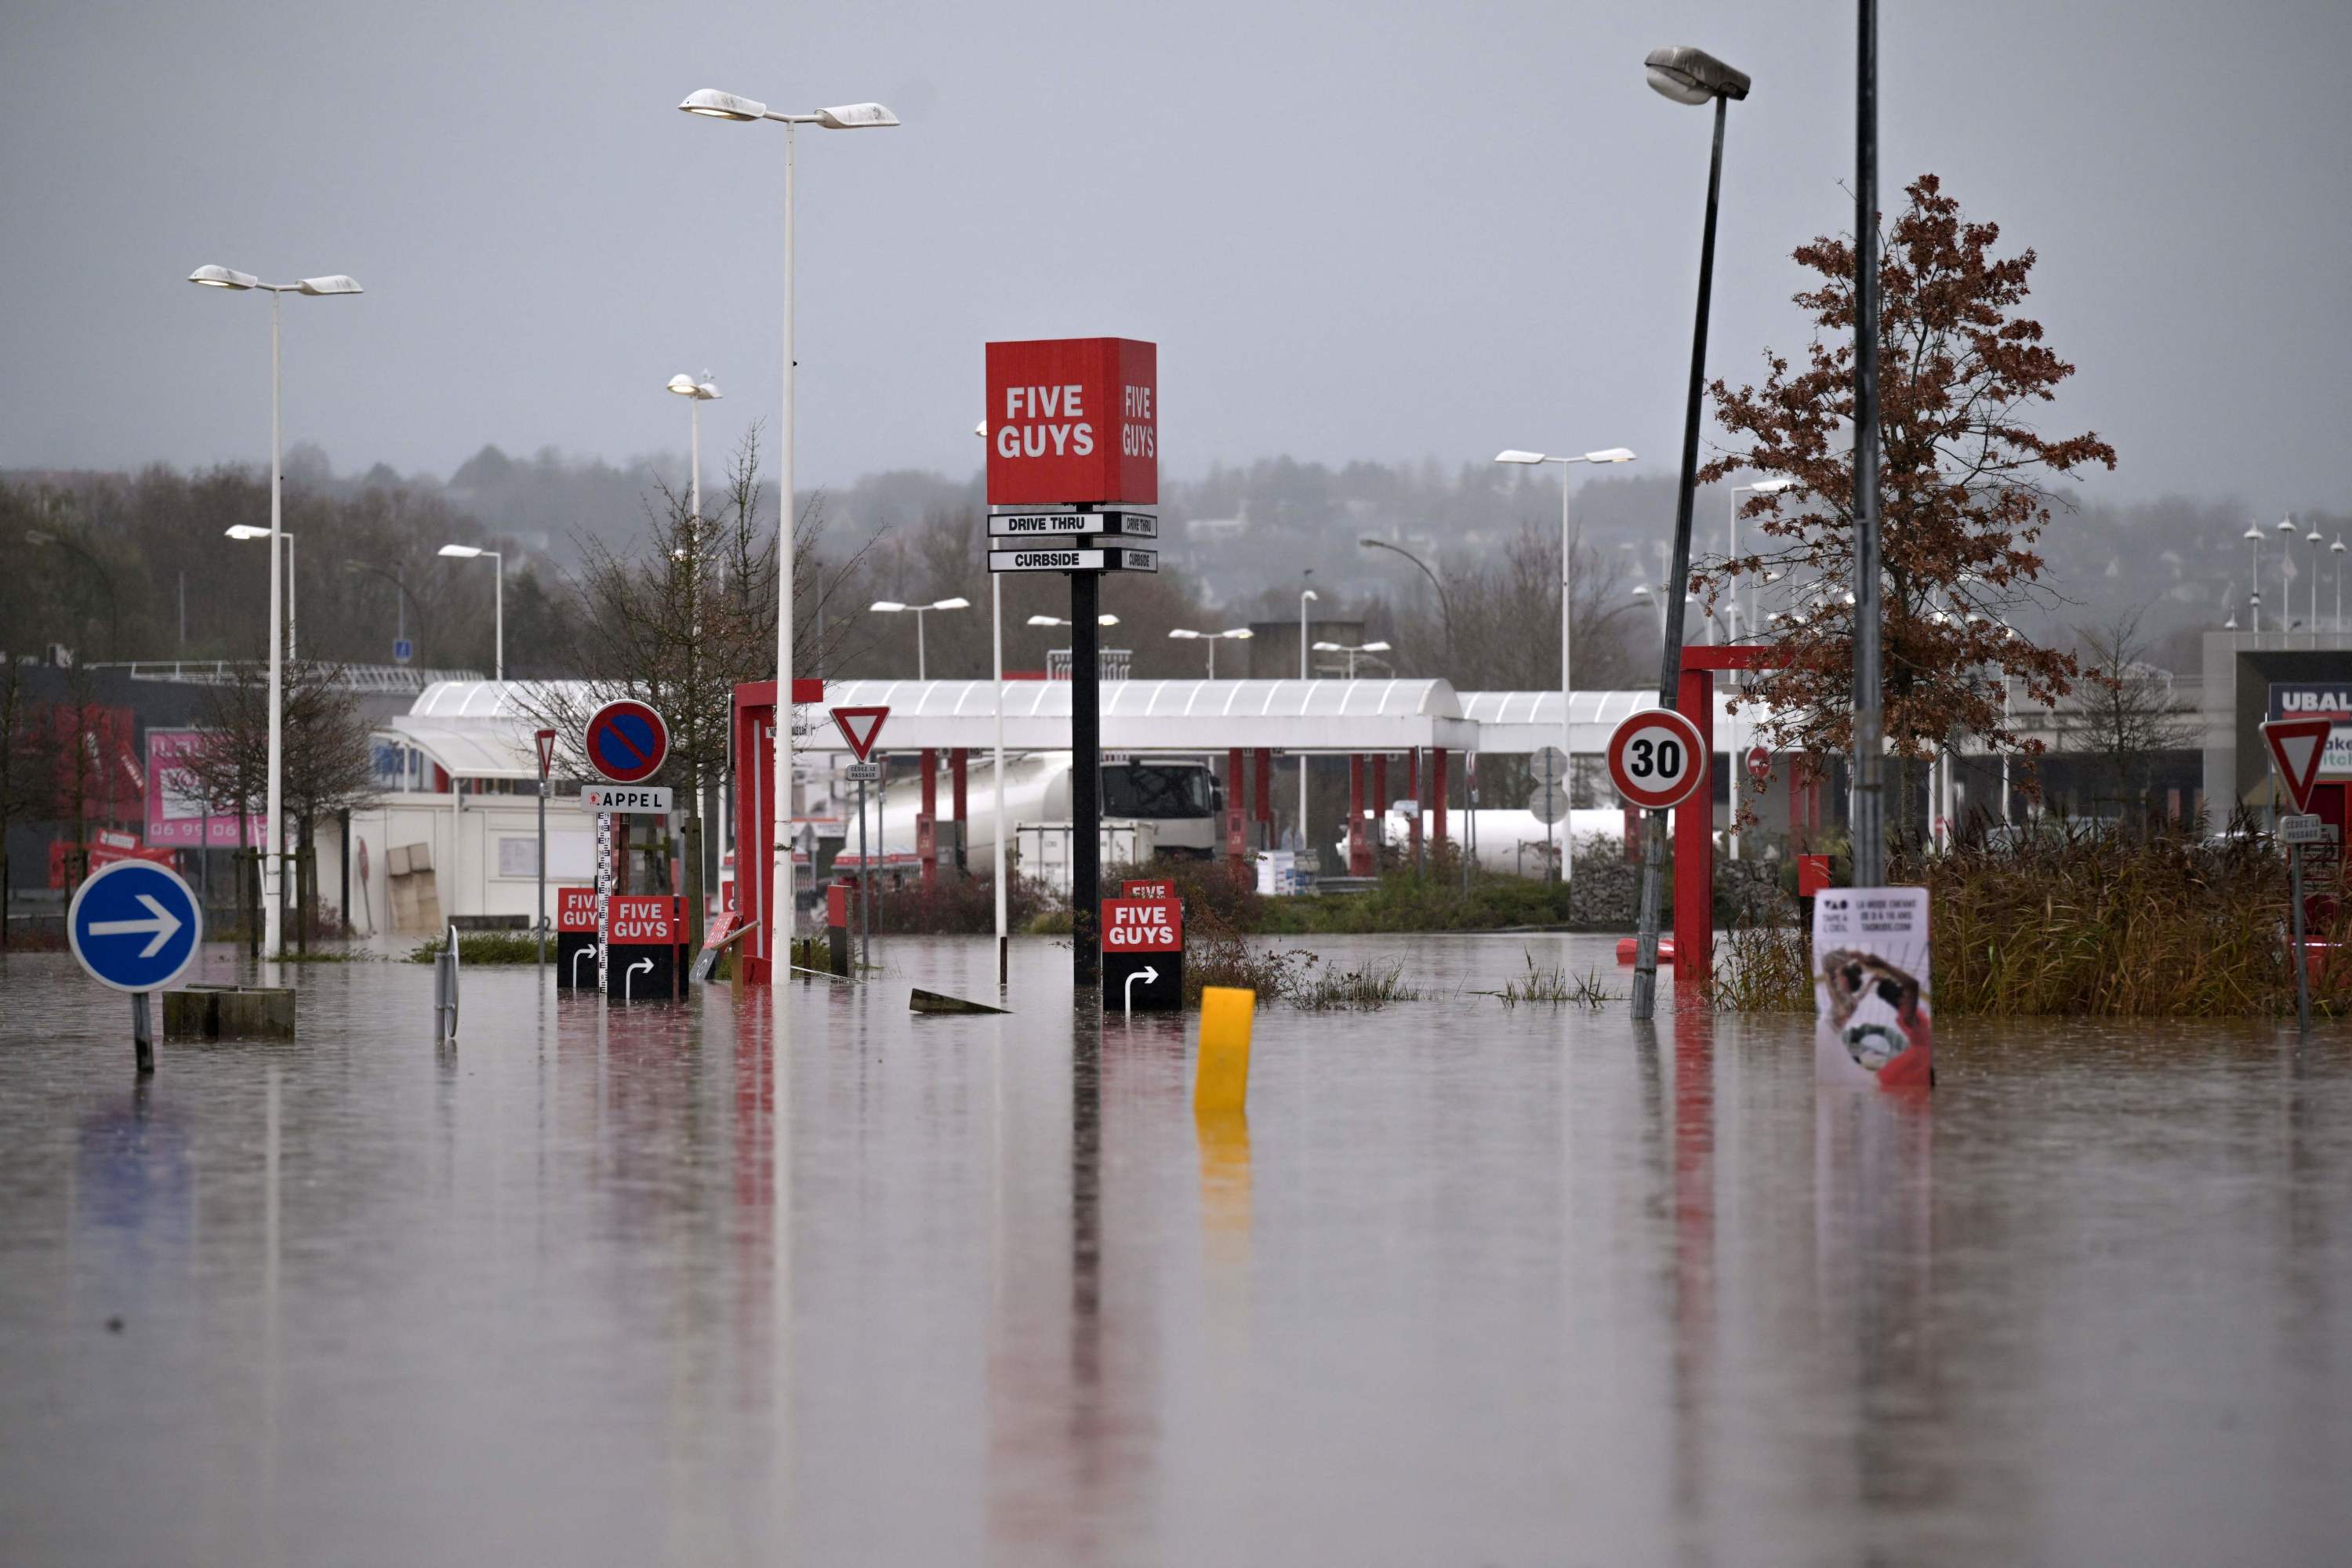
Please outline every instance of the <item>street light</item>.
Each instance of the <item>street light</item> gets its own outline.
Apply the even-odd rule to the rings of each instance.
[[[295,568],[295,536],[288,532],[281,534],[286,542],[286,604],[285,625],[286,655],[289,659],[299,658],[297,631],[299,619],[297,607],[299,579]],[[272,530],[256,525],[231,525],[224,532],[228,539],[243,542],[270,538]]]
[[[2310,624],[2315,634],[2318,625],[2316,608],[2319,582],[2318,568],[2318,553],[2323,539],[2315,526],[2311,528],[2305,538],[2311,563],[2311,606]]]
[[[670,378],[666,386],[669,393],[688,398],[690,410],[690,508],[698,535],[700,513],[699,411],[701,402],[719,399],[722,395],[709,378],[707,371],[700,381],[682,373]]]
[[[900,122],[885,106],[870,102],[827,108],[799,115],[772,112],[764,103],[707,88],[692,93],[677,107],[689,114],[734,121],[772,121],[784,125],[783,265],[782,342],[782,408],[778,467],[779,523],[776,700],[777,704],[773,867],[772,949],[787,961],[796,903],[791,832],[793,773],[791,712],[793,662],[795,504],[793,397],[794,394],[794,224],[793,210],[796,129],[805,123],[834,131],[894,127]]]
[[[2258,637],[2260,633],[2259,555],[2263,535],[2258,523],[2251,522],[2242,537],[2251,543],[2250,585],[2252,618],[2251,629]]]
[[[1308,818],[1308,756],[1303,750],[1299,754],[1298,853],[1304,854],[1309,850]],[[1307,604],[1320,601],[1318,593],[1310,587],[1302,591],[1300,597],[1300,678],[1303,682],[1309,680],[1309,629]],[[1302,695],[1302,716],[1306,710],[1305,699]]]
[[[392,583],[396,587],[396,642],[405,641],[405,609],[408,602],[413,596],[400,575],[373,563],[347,557],[342,563],[347,572],[359,572],[376,575]],[[420,624],[424,618],[420,604]]]
[[[1800,481],[1787,477],[1732,487],[1729,492],[1727,526],[1727,563],[1738,557],[1738,496],[1744,491],[1762,495],[1779,495],[1797,487]],[[1736,640],[1743,624],[1753,634],[1755,616],[1753,605],[1745,620],[1738,615],[1738,600],[1736,586],[1727,584],[1728,593],[1730,639]]]
[[[2298,531],[2289,516],[2274,526],[2281,536],[2280,544],[2282,549],[2280,609],[2279,620],[2283,633],[2292,631],[2292,597],[2291,593],[2292,549]]]
[[[1634,460],[1637,455],[1628,448],[1612,447],[1574,456],[1555,456],[1520,449],[1507,449],[1496,454],[1496,462],[1530,466],[1549,463],[1564,465],[1561,481],[1560,563],[1561,613],[1560,636],[1562,712],[1560,751],[1569,761],[1562,787],[1572,796],[1573,761],[1572,689],[1572,587],[1570,487],[1564,467],[1579,463],[1618,464]],[[1562,816],[1560,861],[1562,879],[1572,883],[1572,833]]]
[[[2340,533],[2329,548],[2336,556],[2336,595],[2335,629],[2341,634],[2344,628],[2342,596],[2343,585],[2344,560],[2347,548]]]
[[[1439,600],[1444,625],[1448,671],[1451,672],[1455,642],[1450,603],[1444,585],[1434,570],[1418,555],[1392,542],[1370,537],[1360,537],[1360,547],[1386,550],[1401,555],[1414,565],[1431,582]]]
[[[1348,645],[1328,641],[1318,641],[1312,645],[1315,651],[1342,653],[1348,658],[1346,679],[1352,680],[1356,678],[1356,663],[1359,655],[1375,655],[1391,651],[1391,645],[1385,641],[1375,641],[1361,645]]]
[[[1208,644],[1208,679],[1214,680],[1215,652],[1218,640],[1224,639],[1248,640],[1254,637],[1253,631],[1247,628],[1238,628],[1214,632],[1205,632],[1183,628],[1171,629],[1168,635],[1171,639],[1202,640]]]
[[[919,680],[927,679],[923,616],[929,611],[949,611],[970,607],[968,599],[958,596],[946,598],[926,605],[909,605],[894,601],[876,601],[869,605],[870,612],[890,614],[912,612],[915,616],[918,631]]]
[[[1074,623],[1066,618],[1039,614],[1029,616],[1025,624],[1034,626],[1071,626]],[[1097,625],[1107,627],[1119,624],[1119,617],[1114,614],[1103,613],[1097,616]]]
[[[503,681],[503,563],[501,552],[453,542],[443,545],[437,552],[440,556],[456,559],[471,559],[486,555],[493,560],[496,583],[495,600],[494,680]]]
[[[263,861],[264,951],[275,955],[282,946],[282,867],[286,827],[282,818],[283,769],[283,660],[290,632],[280,620],[284,590],[278,552],[270,551],[269,606],[269,710],[265,819],[277,847]],[[288,292],[317,297],[360,294],[362,286],[347,275],[324,275],[283,284],[266,283],[255,276],[214,264],[192,271],[187,280],[200,286],[235,291],[266,290],[271,298],[271,474],[270,533],[282,533],[282,453],[281,297]]]
[[[1687,583],[1725,127],[1728,102],[1748,97],[1750,77],[1693,47],[1675,46],[1653,50],[1643,61],[1649,86],[1669,100],[1685,105],[1714,104],[1712,146],[1707,188],[1669,583],[1677,586]],[[1664,813],[1650,812],[1643,870],[1632,1015],[1642,1021],[1654,1016],[1663,864],[1665,858]],[[1659,707],[1675,706],[1683,637],[1683,602],[1670,595],[1662,649]],[[1869,711],[1857,703],[1858,729],[1875,730],[1875,640],[1857,648],[1857,663],[1868,666]],[[1864,568],[1874,584],[1876,571],[1874,537],[1864,538]],[[1856,885],[1874,886],[1877,879],[1863,877],[1857,868]],[[1870,763],[1866,786],[1876,785],[1875,763]],[[1867,448],[1871,431],[1861,432]]]

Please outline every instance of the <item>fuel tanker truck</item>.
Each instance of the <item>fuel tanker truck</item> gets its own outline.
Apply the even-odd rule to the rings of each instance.
[[[1100,807],[1105,823],[1146,823],[1156,855],[1203,860],[1221,851],[1223,790],[1210,764],[1201,758],[1154,756],[1101,763]],[[1066,824],[1071,820],[1070,757],[1066,752],[1042,752],[1007,756],[1003,816],[1007,832],[1015,834],[1023,825]],[[871,854],[877,858],[914,853],[922,796],[919,770],[910,756],[895,757],[886,787],[868,791],[866,826]],[[967,763],[966,863],[976,870],[987,865],[994,849],[997,814],[992,755],[975,751]],[[846,823],[843,852],[854,858],[858,847],[856,785],[835,781],[831,809]],[[935,816],[943,826],[952,818],[952,780],[943,755],[937,773]]]

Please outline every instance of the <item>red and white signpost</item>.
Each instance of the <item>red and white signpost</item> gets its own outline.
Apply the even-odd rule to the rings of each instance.
[[[1182,1004],[1182,918],[1181,902],[1173,898],[1127,898],[1101,900],[1102,982],[1108,991],[1121,997],[1124,1011],[1181,1011]]]
[[[1062,572],[1069,577],[1072,638],[1072,837],[1073,977],[1082,1005],[1101,980],[1099,798],[1099,579],[1104,571],[1157,571],[1157,551],[1132,542],[1157,538],[1156,516],[1136,510],[1157,506],[1157,429],[1156,344],[1116,337],[992,342],[986,346],[987,483],[991,537],[1012,546],[988,552],[990,572]]]
[[[1612,783],[1622,798],[1644,810],[1664,811],[1680,806],[1706,785],[1709,757],[1706,743],[1691,720],[1672,710],[1655,709],[1634,712],[1618,724],[1607,743],[1606,762]]]
[[[867,845],[867,784],[880,779],[880,765],[868,760],[890,710],[886,706],[838,707],[830,710],[831,716],[856,759],[847,773],[857,784],[858,816],[858,856],[861,928],[859,962],[862,969],[870,963],[870,936],[873,877]]]
[[[2309,1024],[2309,980],[2303,871],[2303,848],[2306,844],[2324,843],[2329,828],[2312,811],[2312,799],[2334,722],[2329,717],[2267,721],[2261,728],[2279,778],[2295,810],[2277,818],[2278,837],[2287,847],[2290,865],[2293,957],[2297,990],[2299,1028],[2307,1034]]]

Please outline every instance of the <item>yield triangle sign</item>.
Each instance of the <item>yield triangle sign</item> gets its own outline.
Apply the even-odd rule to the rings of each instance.
[[[2335,721],[2327,717],[2270,721],[2261,726],[2275,766],[2298,814],[2309,813],[2311,796]]]
[[[833,719],[858,762],[866,761],[890,710],[886,706],[835,708],[830,710]]]

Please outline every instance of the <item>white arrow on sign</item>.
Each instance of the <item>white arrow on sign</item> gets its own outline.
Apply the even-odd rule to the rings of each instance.
[[[641,970],[650,973],[656,965],[651,958],[646,958],[629,964],[625,973],[625,1002],[633,1001],[633,985],[635,974]]]
[[[151,894],[137,894],[138,900],[151,911],[152,919],[95,921],[88,928],[91,936],[153,934],[140,954],[142,959],[155,955],[182,927],[183,921]]]
[[[1147,979],[1156,984],[1160,977],[1155,967],[1147,966],[1142,969],[1130,973],[1126,981],[1124,998],[1125,1012],[1131,1015],[1132,1009],[1132,987],[1139,979]]]

